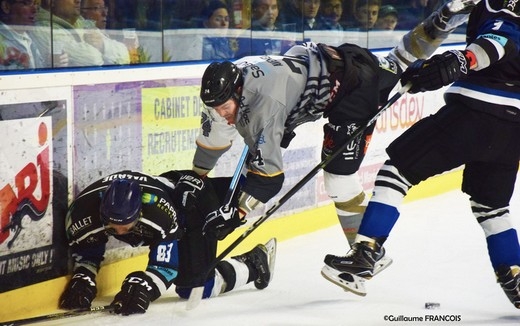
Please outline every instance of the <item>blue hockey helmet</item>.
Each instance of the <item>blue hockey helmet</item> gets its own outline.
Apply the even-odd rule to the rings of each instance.
[[[101,219],[105,225],[110,223],[120,225],[130,224],[140,216],[142,197],[140,185],[137,181],[122,179],[115,179],[106,189],[101,200],[100,211]]]
[[[231,98],[239,100],[238,88],[243,85],[242,71],[236,65],[229,61],[224,61],[222,62],[213,62],[207,67],[202,77],[201,86],[200,97],[204,104],[209,107],[215,107],[222,104]]]

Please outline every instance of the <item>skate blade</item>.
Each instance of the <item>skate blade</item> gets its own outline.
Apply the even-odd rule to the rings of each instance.
[[[377,275],[379,273],[391,265],[393,261],[390,257],[387,257],[386,255],[384,256],[376,262],[373,271],[373,276]]]
[[[267,251],[268,257],[268,264],[270,273],[270,277],[269,282],[271,282],[273,278],[274,273],[274,269],[276,260],[277,240],[276,238],[272,238],[264,245]]]
[[[321,270],[322,276],[329,281],[341,287],[346,291],[348,291],[360,296],[366,296],[366,291],[364,283],[365,283],[365,279],[356,275],[344,272],[338,271],[326,265]]]

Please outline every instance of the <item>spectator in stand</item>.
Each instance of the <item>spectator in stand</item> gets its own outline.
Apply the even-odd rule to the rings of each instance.
[[[98,49],[84,40],[83,35],[83,30],[76,25],[80,17],[80,10],[79,1],[75,0],[42,0],[41,7],[36,16],[36,25],[42,27],[36,29],[30,35],[37,46],[43,57],[47,61],[46,66],[57,66],[56,61],[52,59],[52,54],[59,48],[59,53],[64,53],[68,54],[69,66],[100,66],[104,64],[103,55]]]
[[[27,0],[23,1],[15,0],[0,0],[0,70],[29,69],[44,67],[41,55],[26,31],[34,26],[37,7],[34,0]]]
[[[395,29],[402,30],[408,30],[416,25],[431,14],[442,2],[442,0],[407,0],[407,2],[402,5],[403,9],[400,9],[399,16],[399,21]]]
[[[203,27],[207,28],[211,28],[228,29],[230,20],[229,13],[226,3],[220,0],[213,0],[202,10],[202,21]]]
[[[342,0],[322,0],[320,8],[320,15],[322,23],[323,23],[322,28],[328,30],[335,30],[342,31],[345,29],[341,21],[343,13],[343,5]]]
[[[396,8],[390,5],[386,5],[381,7],[379,11],[378,18],[374,26],[374,29],[383,30],[394,30],[398,22],[398,12]]]
[[[288,25],[281,25],[278,23],[279,9],[278,0],[253,0],[252,5],[252,25],[251,29],[254,31],[288,31],[284,29]],[[269,55],[279,55],[295,45],[294,40],[290,40],[279,38],[263,37],[260,35],[255,35],[253,32],[251,43],[251,55],[260,55],[264,54]],[[245,44],[240,48],[247,47],[247,44]]]
[[[280,26],[278,25],[277,20],[279,12],[278,0],[252,0],[252,24],[251,29],[254,30],[267,31],[271,31],[280,30]]]
[[[381,6],[381,0],[358,0],[355,5],[354,12],[354,17],[355,19],[354,26],[352,26],[351,30],[367,31],[373,29],[378,17],[379,10]]]
[[[86,19],[94,22],[96,27],[101,30],[105,30],[107,27],[108,8],[104,0],[81,0],[81,16]]]
[[[309,30],[317,30],[322,29],[322,23],[318,18],[318,14],[321,2],[321,0],[295,0],[295,3],[297,10],[303,14],[303,19],[296,20],[297,31],[302,30],[304,31]],[[301,27],[297,26],[301,25]]]
[[[125,44],[111,38],[106,32],[106,28],[108,9],[105,4],[104,0],[81,0],[81,13],[82,17],[80,20],[85,28],[89,27],[90,29],[85,33],[84,37],[87,42],[93,45],[102,52],[105,64],[130,64],[130,56],[129,49]]]
[[[204,60],[212,60],[227,59],[235,57],[237,49],[236,41],[228,38],[226,34],[229,24],[230,19],[228,9],[226,4],[219,0],[212,0],[202,12],[201,16],[202,18],[202,24],[204,28],[213,29],[216,31],[222,31],[222,36],[205,37],[203,41],[202,58]]]

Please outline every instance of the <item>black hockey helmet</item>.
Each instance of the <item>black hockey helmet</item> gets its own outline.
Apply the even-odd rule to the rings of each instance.
[[[100,214],[102,221],[105,225],[111,223],[119,225],[123,225],[131,223],[137,219],[140,216],[142,197],[140,185],[137,181],[122,179],[116,179],[107,187],[101,199]]]
[[[207,67],[202,77],[200,97],[204,104],[209,107],[219,106],[231,98],[239,99],[238,88],[243,85],[242,71],[236,65],[229,61],[225,61],[223,62],[213,62]]]

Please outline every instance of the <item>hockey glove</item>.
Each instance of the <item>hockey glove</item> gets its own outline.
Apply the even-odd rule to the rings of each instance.
[[[205,223],[203,227],[203,234],[212,233],[216,236],[218,240],[222,240],[236,228],[243,223],[239,216],[237,208],[226,205],[219,208],[218,210],[214,211],[207,215]]]
[[[401,77],[401,84],[405,85],[410,82],[412,86],[409,92],[414,93],[429,91],[435,90],[448,85],[462,77],[466,76],[470,68],[470,57],[465,55],[470,52],[464,51],[451,50],[441,54],[435,55],[426,60],[418,60],[411,64],[403,73]]]
[[[90,308],[92,302],[96,296],[97,290],[95,280],[95,274],[84,267],[80,267],[75,270],[75,273],[67,285],[59,300],[59,307],[63,309],[71,309]]]
[[[118,314],[127,315],[138,313],[145,313],[151,301],[153,301],[160,296],[160,292],[158,288],[151,278],[144,271],[137,271],[129,274],[125,279],[122,284],[120,292],[116,294],[114,299],[111,304],[114,308],[114,312]]]
[[[205,187],[204,182],[200,176],[196,172],[189,170],[185,170],[181,171],[178,171],[184,173],[178,180],[172,193],[172,199],[174,203],[176,208],[186,211],[197,205],[199,195]]]

